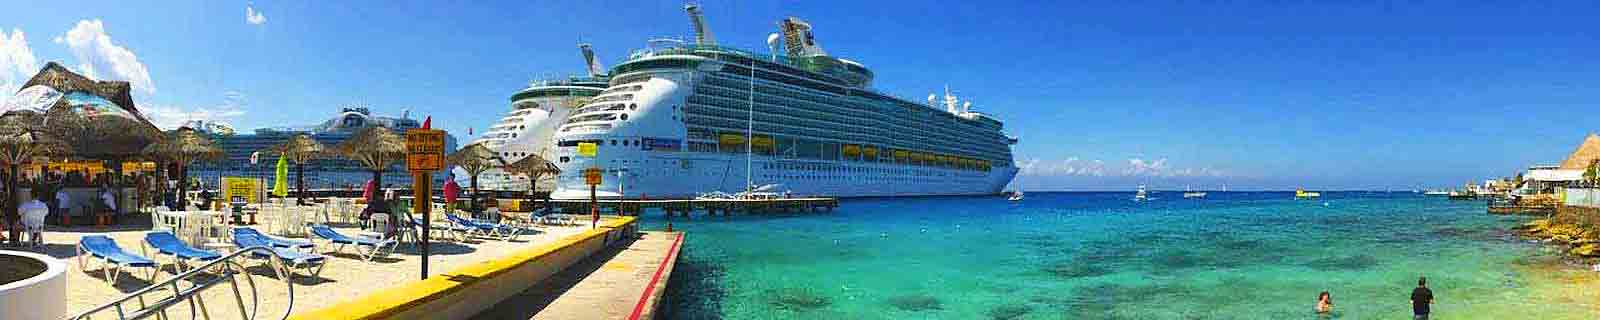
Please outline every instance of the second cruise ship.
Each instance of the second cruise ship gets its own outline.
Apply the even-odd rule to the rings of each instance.
[[[588,72],[588,77],[572,77],[535,80],[525,88],[514,93],[510,98],[512,110],[497,122],[491,125],[485,134],[472,142],[482,144],[495,152],[508,163],[513,163],[527,156],[536,155],[545,159],[552,159],[551,141],[557,127],[564,121],[574,108],[582,105],[605,90],[608,79],[589,44],[579,44]],[[487,190],[527,191],[534,182],[522,175],[509,174],[498,167],[484,172],[479,176],[480,188]],[[463,180],[467,176],[465,171],[458,171],[456,176]],[[550,190],[549,185],[541,185],[540,190]]]
[[[971,110],[971,102],[963,103],[947,91],[940,102],[931,94],[926,104],[893,97],[872,89],[873,73],[862,64],[828,55],[819,46],[809,23],[793,17],[780,21],[779,32],[768,37],[770,55],[717,46],[698,7],[690,4],[687,9],[695,34],[694,42],[654,40],[649,48],[634,52],[623,62],[610,69],[608,88],[574,111],[559,125],[553,161],[562,169],[551,197],[559,199],[582,199],[591,196],[583,171],[598,167],[606,176],[594,191],[599,198],[690,198],[712,191],[731,193],[755,190],[778,193],[843,197],[998,194],[1016,174],[1010,147],[1018,141],[1004,134],[1002,121]]]

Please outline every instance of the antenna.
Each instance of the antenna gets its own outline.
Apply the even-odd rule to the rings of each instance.
[[[588,73],[592,77],[594,77],[604,73],[604,68],[596,59],[591,45],[587,43],[579,43],[578,47],[579,47],[584,58]]]
[[[691,21],[692,27],[695,33],[696,45],[716,45],[715,40],[706,24],[703,13],[698,4],[690,3],[684,6],[684,9],[687,13]]]

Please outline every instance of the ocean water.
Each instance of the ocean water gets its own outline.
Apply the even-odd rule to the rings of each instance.
[[[1327,192],[1318,200],[1292,200],[1292,193],[1213,192],[1205,200],[1186,200],[1177,192],[1156,193],[1152,202],[1133,202],[1130,193],[1032,193],[1020,204],[997,197],[962,197],[846,200],[833,213],[720,217],[673,218],[674,228],[689,233],[670,286],[668,316],[681,319],[1410,319],[1409,294],[1419,275],[1426,275],[1436,296],[1434,319],[1600,319],[1600,284],[1594,273],[1562,262],[1551,249],[1515,238],[1508,229],[1527,218],[1485,215],[1483,202],[1446,200],[1409,193]],[[1330,290],[1337,310],[1329,317],[1311,313],[1318,292]],[[666,219],[658,213],[646,215],[647,229],[661,229]]]

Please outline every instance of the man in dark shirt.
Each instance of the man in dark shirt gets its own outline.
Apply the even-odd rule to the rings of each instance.
[[[1430,307],[1433,302],[1433,295],[1430,289],[1426,288],[1426,281],[1425,277],[1419,277],[1417,288],[1413,290],[1410,301],[1413,307],[1414,315],[1414,320],[1427,320],[1431,312]]]

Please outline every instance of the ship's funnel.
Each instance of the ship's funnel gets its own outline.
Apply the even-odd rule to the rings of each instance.
[[[579,47],[583,55],[588,72],[591,77],[600,75],[604,73],[604,67],[596,60],[595,55],[590,44],[586,43],[580,43]]]
[[[695,33],[696,45],[715,45],[716,43],[713,36],[709,30],[704,18],[703,13],[698,5],[692,4],[686,4],[684,8],[688,15],[691,21],[692,27]]]
[[[786,53],[791,56],[825,56],[826,54],[817,44],[813,35],[811,26],[806,22],[798,18],[792,17],[788,17],[780,22],[780,30],[784,36],[784,44],[786,49]]]

